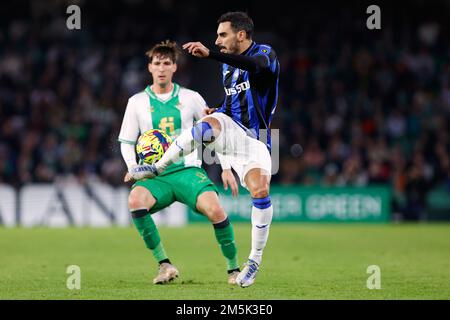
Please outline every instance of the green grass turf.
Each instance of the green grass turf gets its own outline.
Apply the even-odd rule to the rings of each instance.
[[[272,224],[271,232],[260,273],[255,284],[245,289],[226,285],[225,264],[215,240],[212,228],[209,224],[199,224],[181,228],[160,228],[161,235],[170,258],[179,268],[181,277],[169,285],[157,286],[150,283],[157,270],[156,264],[134,228],[118,228],[96,229],[87,228],[49,229],[0,229],[0,299],[7,299],[235,299],[450,299],[450,224],[401,225],[319,224]],[[248,256],[250,245],[250,224],[236,224],[235,229],[240,261]],[[70,265],[78,265],[81,269],[81,290],[67,290],[66,285],[66,268]],[[381,269],[381,290],[370,290],[366,288],[367,275],[366,270],[369,265],[378,265]]]

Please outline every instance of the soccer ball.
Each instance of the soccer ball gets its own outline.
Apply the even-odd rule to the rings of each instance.
[[[164,132],[160,130],[156,129],[151,129],[142,134],[138,139],[136,146],[136,151],[141,163],[152,164],[158,161],[162,157],[164,153],[169,147],[173,140]]]

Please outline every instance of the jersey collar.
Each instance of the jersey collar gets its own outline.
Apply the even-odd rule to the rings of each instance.
[[[145,91],[151,98],[156,99],[161,102],[164,103],[165,103],[169,101],[174,97],[178,95],[180,88],[180,87],[177,83],[173,83],[174,87],[172,91],[172,93],[170,97],[167,101],[164,101],[158,98],[156,94],[152,91],[151,86],[149,85],[146,87]]]
[[[253,49],[256,44],[253,40],[252,43],[245,51],[240,54],[243,55],[248,55],[249,52]]]

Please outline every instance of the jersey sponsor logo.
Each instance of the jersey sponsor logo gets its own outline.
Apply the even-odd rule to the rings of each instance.
[[[238,94],[241,92],[245,91],[250,89],[250,83],[248,80],[244,82],[238,84],[233,87],[229,88],[224,87],[225,92],[227,96]]]
[[[175,135],[175,130],[174,117],[166,117],[162,118],[159,124],[159,128],[164,132],[165,132],[171,136]]]
[[[196,176],[201,180],[197,181],[197,183],[201,183],[207,181],[208,178],[204,173],[198,172],[197,171]]]

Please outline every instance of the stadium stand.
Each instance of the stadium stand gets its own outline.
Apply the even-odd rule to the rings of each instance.
[[[280,172],[273,178],[275,183],[285,185],[365,186],[375,184],[389,184],[393,191],[393,210],[406,219],[421,219],[424,214],[448,215],[450,194],[450,62],[449,29],[445,14],[450,6],[447,0],[423,9],[421,1],[411,1],[406,13],[401,13],[403,4],[391,5],[383,12],[382,29],[370,32],[365,28],[366,12],[362,2],[351,9],[334,4],[324,11],[310,9],[324,4],[319,1],[296,6],[298,19],[271,19],[270,14],[281,15],[281,8],[271,12],[259,10],[256,2],[247,8],[257,26],[256,40],[271,43],[276,50],[281,62],[280,96],[277,113],[272,126],[280,130]],[[116,140],[128,97],[143,89],[149,80],[144,52],[155,42],[170,38],[180,42],[199,39],[212,46],[215,36],[215,19],[229,7],[220,5],[205,16],[206,9],[196,7],[192,0],[177,4],[173,1],[128,1],[107,2],[95,1],[82,2],[82,30],[70,31],[65,28],[65,1],[22,1],[24,6],[1,1],[0,10],[11,13],[0,24],[0,182],[18,186],[31,182],[51,182],[57,179],[97,179],[120,186],[125,169]],[[181,61],[176,79],[180,84],[200,91],[211,105],[219,102],[222,93],[218,76],[218,65],[212,62],[203,64],[186,55]],[[213,166],[207,169],[215,181],[219,181],[219,169]]]

